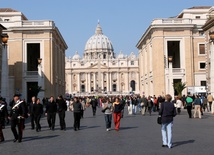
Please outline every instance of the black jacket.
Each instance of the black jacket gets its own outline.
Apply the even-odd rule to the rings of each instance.
[[[162,124],[171,123],[173,121],[173,117],[177,116],[176,115],[176,109],[173,103],[171,102],[163,102],[161,105],[161,110],[160,108],[159,115],[163,116],[162,117]]]
[[[43,113],[43,105],[41,104],[34,104],[33,106],[33,110],[32,113],[36,116],[44,114]]]
[[[11,120],[14,120],[18,118],[18,116],[20,116],[25,117],[26,113],[26,109],[25,104],[23,101],[20,105],[19,103],[19,107],[18,105],[17,107],[13,109],[13,108],[16,104],[17,103],[13,102],[9,105],[11,106],[11,110],[9,115],[11,118]]]
[[[64,99],[59,99],[55,102],[57,102],[58,110],[58,112],[65,111],[67,110],[67,105]]]
[[[81,112],[82,106],[83,105],[79,102],[74,102],[73,105],[73,112]]]
[[[47,104],[45,113],[56,113],[57,111],[57,106],[56,102],[52,101],[54,102],[48,102],[48,104]]]

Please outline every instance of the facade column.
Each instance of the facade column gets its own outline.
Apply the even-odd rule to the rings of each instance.
[[[88,78],[87,76],[88,80],[88,84],[87,82],[88,86],[88,93],[91,93],[91,73],[88,73]]]
[[[78,90],[80,94],[81,89],[80,91],[80,73],[78,73],[77,76],[77,92]]]
[[[119,70],[117,73],[117,91],[120,92],[120,83]]]
[[[85,73],[84,77],[85,79],[85,93],[89,92],[88,91],[88,73]]]
[[[109,91],[113,92],[112,91],[112,75],[110,71],[109,76],[110,76],[109,85]]]
[[[96,88],[96,73],[94,73],[94,91]]]
[[[109,86],[109,72],[106,72],[106,88],[107,86],[106,91],[109,92],[110,91]]]
[[[100,80],[101,84],[101,90],[105,89],[104,88],[104,73],[102,71],[101,76],[101,82]]]

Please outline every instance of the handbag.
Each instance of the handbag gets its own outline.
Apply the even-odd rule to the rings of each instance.
[[[162,117],[160,116],[158,116],[157,121],[158,124],[162,124]]]
[[[105,113],[105,112],[108,107],[107,107],[103,109],[102,108],[101,112]]]

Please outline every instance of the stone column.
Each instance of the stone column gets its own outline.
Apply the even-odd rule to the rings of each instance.
[[[109,91],[113,92],[112,91],[112,75],[110,71],[109,76],[110,76],[109,85]]]
[[[94,91],[96,88],[96,71],[94,74]]]

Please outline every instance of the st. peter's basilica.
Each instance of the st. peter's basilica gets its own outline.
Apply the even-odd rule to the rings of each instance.
[[[65,67],[66,85],[66,93],[68,94],[81,96],[88,95],[95,95],[100,93],[104,93],[108,95],[115,94],[122,94],[139,93],[139,77],[138,58],[133,52],[128,56],[124,55],[121,51],[116,57],[116,53],[114,53],[114,49],[112,44],[108,37],[103,34],[102,29],[98,22],[94,35],[87,40],[85,47],[82,59],[77,51],[73,57],[66,57]]]

